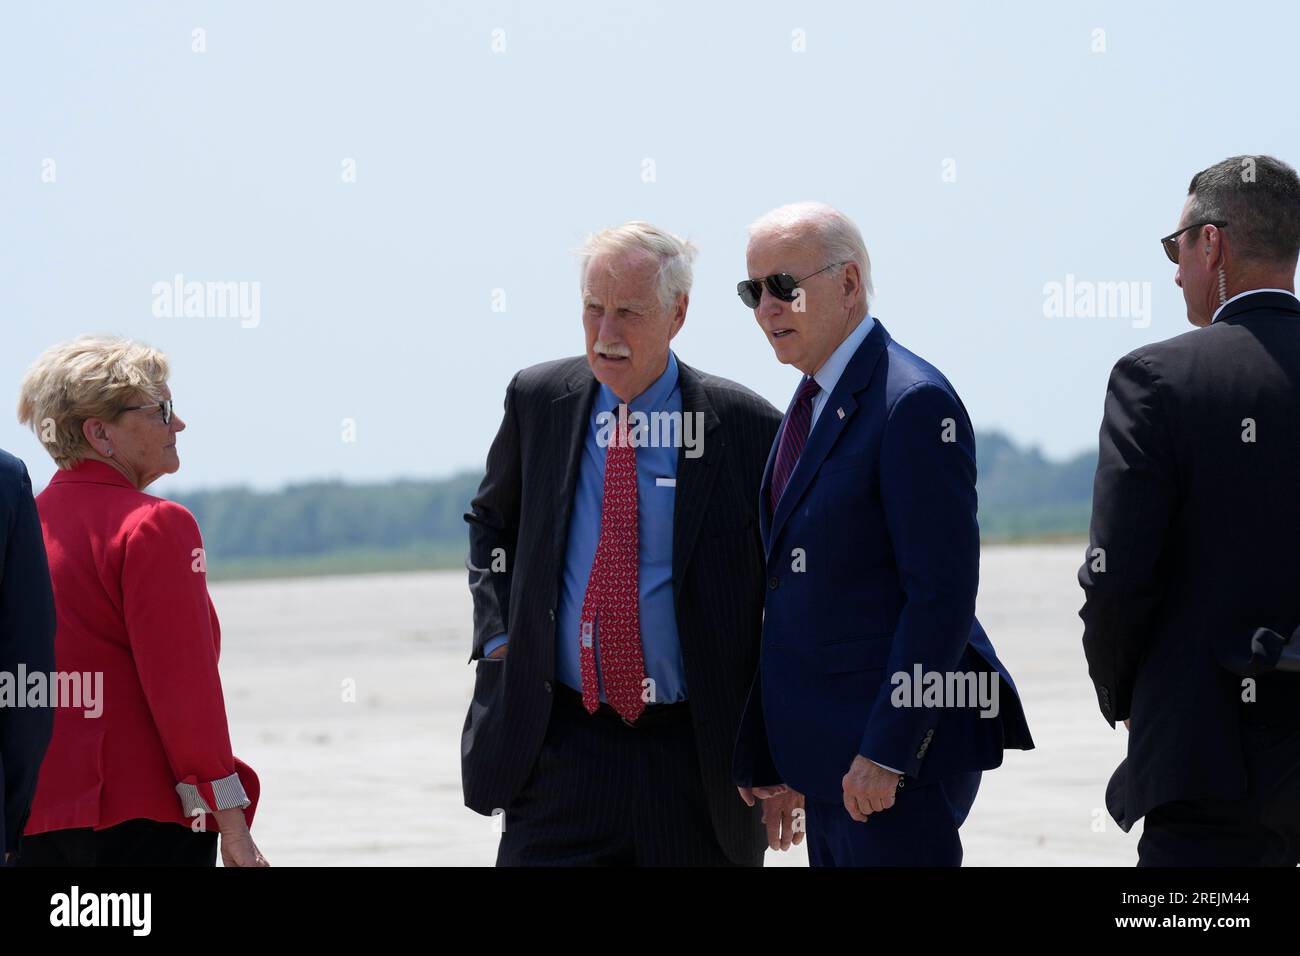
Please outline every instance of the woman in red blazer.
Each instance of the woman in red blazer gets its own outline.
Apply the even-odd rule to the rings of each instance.
[[[61,469],[36,500],[48,553],[57,619],[55,662],[59,674],[83,674],[83,689],[102,673],[100,696],[93,709],[60,701],[21,847],[20,865],[215,865],[218,831],[225,866],[268,866],[249,834],[259,790],[256,774],[232,754],[218,665],[221,631],[206,585],[202,540],[194,517],[181,505],[142,493],[154,479],[178,471],[177,434],[187,426],[173,411],[166,358],[157,350],[122,339],[81,338],[43,353],[24,378],[18,417],[35,430]]]

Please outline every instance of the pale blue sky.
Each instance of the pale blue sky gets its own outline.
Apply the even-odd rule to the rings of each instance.
[[[1294,71],[1295,8],[1191,3],[976,4],[638,3],[8,3],[0,15],[0,445],[26,459],[39,489],[54,466],[12,412],[22,371],[44,347],[83,332],[112,332],[146,340],[170,353],[176,404],[191,425],[180,441],[183,470],[157,489],[439,475],[481,466],[515,369],[582,350],[574,248],[590,230],[640,217],[691,238],[702,248],[687,323],[674,345],[684,362],[744,382],[784,408],[799,374],[778,363],[733,289],[744,273],[745,225],[773,205],[812,198],[838,205],[861,225],[873,259],[878,315],[896,338],[947,372],[976,422],[1060,457],[1095,445],[1107,373],[1116,358],[1140,344],[1186,331],[1183,303],[1156,239],[1174,228],[1191,173],[1232,153],[1267,152],[1300,163]],[[178,273],[189,279],[261,282],[261,323],[245,329],[237,318],[155,318],[151,286]],[[1045,319],[1043,285],[1070,275],[1082,280],[1151,282],[1151,327],[1120,318]],[[357,420],[357,442],[341,441],[341,419]],[[356,159],[356,183],[340,181],[344,159]],[[206,30],[206,53],[191,51],[193,29]],[[495,288],[506,290],[506,312],[491,311]],[[793,30],[805,30],[806,52],[791,51]],[[41,182],[44,160],[55,160],[56,182]],[[1095,28],[1105,30],[1105,53],[1092,52]],[[504,30],[505,53],[492,52],[493,30]],[[941,178],[946,158],[956,160],[956,182]],[[642,182],[645,158],[655,162],[656,182]]]

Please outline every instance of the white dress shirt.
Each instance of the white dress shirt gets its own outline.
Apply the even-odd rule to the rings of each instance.
[[[1229,304],[1245,296],[1263,292],[1275,292],[1289,295],[1293,298],[1297,298],[1296,294],[1289,290],[1268,288],[1266,289],[1252,289],[1241,292],[1229,298],[1221,305],[1216,310],[1212,316],[1211,325],[1216,320],[1224,308]]]

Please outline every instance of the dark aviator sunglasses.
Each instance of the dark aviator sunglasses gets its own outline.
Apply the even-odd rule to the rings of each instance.
[[[1225,228],[1229,223],[1222,221],[1202,221],[1184,227],[1161,239],[1161,243],[1167,256],[1171,262],[1178,264],[1179,249],[1177,239],[1183,233],[1193,229],[1198,229],[1206,225],[1212,225],[1218,228]]]
[[[748,308],[757,308],[761,299],[762,289],[765,285],[770,294],[781,301],[790,302],[794,301],[799,284],[806,280],[838,266],[846,264],[847,260],[829,265],[798,280],[788,273],[780,273],[757,279],[748,279],[737,283],[737,294]]]

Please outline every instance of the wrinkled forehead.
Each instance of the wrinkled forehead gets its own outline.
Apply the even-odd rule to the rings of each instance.
[[[784,272],[798,276],[802,276],[821,268],[822,249],[813,231],[807,227],[794,227],[777,230],[762,230],[751,235],[746,252],[746,259],[749,276],[756,279],[769,275]]]
[[[632,252],[610,252],[596,255],[588,262],[584,276],[582,293],[585,301],[637,301],[653,299],[657,294],[658,262],[652,254]]]

